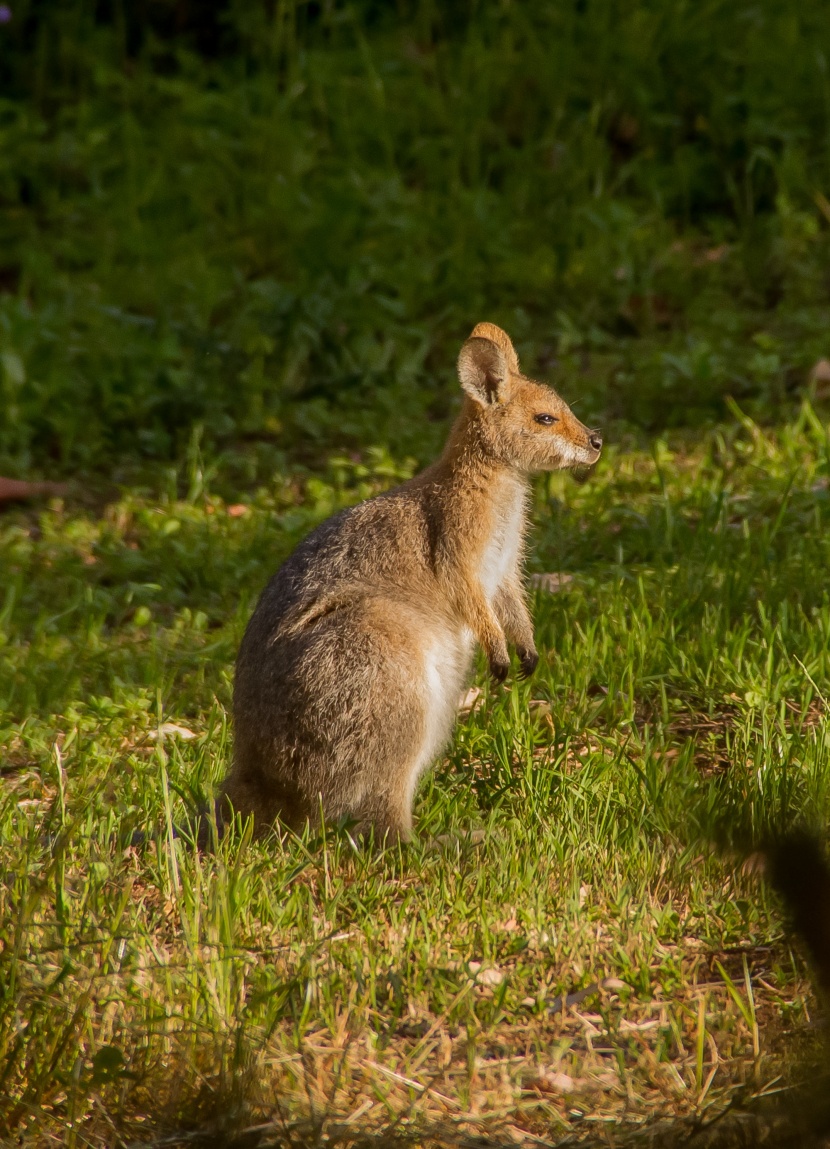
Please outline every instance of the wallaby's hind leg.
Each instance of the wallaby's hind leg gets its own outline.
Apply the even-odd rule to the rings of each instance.
[[[251,776],[235,767],[223,783],[216,805],[217,825],[220,831],[236,814],[245,819],[253,814],[255,831],[260,834],[279,819],[288,828],[297,828],[302,820],[296,809],[296,803],[291,794],[275,784],[273,779],[264,779],[258,775]]]
[[[375,841],[379,844],[385,840],[387,844],[409,841],[413,835],[413,803],[419,780],[432,764],[449,736],[450,728],[443,732],[443,737],[436,738],[436,714],[425,710],[421,743],[417,754],[404,760],[387,763],[387,782],[382,790],[366,797],[357,813],[359,828],[363,834],[373,827]],[[449,721],[442,724],[449,728]]]
[[[375,838],[407,839],[412,831],[412,802],[419,775],[428,768],[451,734],[461,682],[467,670],[467,653],[457,654],[457,641],[436,620],[404,605],[372,597],[335,610],[275,642],[259,644],[256,659],[248,659],[244,646],[238,666],[235,699],[237,737],[233,768],[223,790],[237,811],[254,814],[259,828],[278,817],[294,829],[307,820],[319,821],[322,812],[325,819],[355,818],[363,831],[374,826]]]
[[[305,822],[320,822],[319,794],[315,809],[310,799],[298,801],[296,796],[284,791],[278,794],[261,781],[250,783],[237,770],[226,780],[217,803],[217,823],[220,829],[237,814],[244,819],[253,814],[255,831],[260,834],[278,821],[290,829],[300,831]],[[409,765],[398,770],[392,765],[388,772],[390,779],[399,783],[367,797],[352,809],[343,808],[343,803],[324,802],[324,815],[330,818],[347,816],[357,822],[357,834],[365,837],[371,832],[377,845],[408,841],[412,835],[412,802],[414,786],[408,785],[409,777],[418,770]]]
[[[417,661],[422,665],[411,700],[412,714],[419,717],[419,735],[416,743],[410,743],[409,754],[402,755],[403,746],[397,746],[395,756],[387,759],[382,786],[374,790],[361,806],[361,820],[374,826],[376,839],[385,835],[388,841],[409,839],[412,835],[412,806],[419,779],[432,764],[450,738],[456,714],[458,696],[466,679],[470,645],[465,641],[455,645],[439,632],[417,652]]]
[[[412,814],[410,805],[406,801],[395,800],[391,796],[376,796],[372,802],[364,804],[359,813],[358,831],[365,836],[372,831],[376,845],[393,845],[411,840],[412,834]]]

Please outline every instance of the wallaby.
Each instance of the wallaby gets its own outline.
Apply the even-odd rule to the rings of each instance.
[[[354,819],[363,833],[373,827],[377,838],[406,839],[411,835],[413,797],[418,780],[451,737],[460,694],[471,672],[476,639],[486,653],[493,678],[501,683],[509,672],[508,640],[515,645],[523,675],[531,675],[538,662],[532,623],[522,586],[521,570],[529,473],[595,464],[602,448],[601,435],[584,427],[553,389],[523,377],[511,339],[496,325],[480,323],[460,350],[457,373],[466,398],[442,456],[422,473],[397,488],[334,515],[305,539],[267,585],[251,618],[238,654],[234,692],[235,743],[233,764],[219,800],[220,818],[233,809],[263,828],[277,819],[295,829],[309,819]]]

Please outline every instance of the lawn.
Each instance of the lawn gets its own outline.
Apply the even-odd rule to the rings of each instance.
[[[792,825],[824,829],[830,809],[829,388],[816,362],[830,355],[829,16],[817,3],[794,13],[769,0],[747,9],[712,1],[696,5],[607,4],[401,6],[395,22],[373,5],[228,6],[230,35],[207,51],[185,33],[146,32],[81,3],[16,9],[0,33],[0,395],[0,474],[67,481],[64,497],[2,510],[0,530],[0,1136],[20,1146],[174,1144],[247,1132],[246,1146],[408,1140],[427,1145],[612,1143],[728,1119],[808,1076],[816,1000],[754,847]],[[254,841],[243,824],[202,854],[187,840],[188,815],[213,794],[230,761],[232,660],[257,595],[281,559],[321,519],[408,476],[437,452],[459,400],[453,358],[474,323],[484,318],[508,329],[529,372],[553,382],[607,441],[600,463],[584,483],[560,474],[536,482],[529,562],[540,664],[533,679],[492,687],[481,664],[452,744],[416,797],[416,841],[399,849],[368,849],[336,826]]]
[[[828,440],[824,424],[807,401],[789,421],[765,431],[745,417],[701,435],[656,440],[650,452],[613,444],[587,484],[555,476],[537,486],[534,570],[560,576],[534,595],[541,665],[532,682],[492,689],[480,672],[482,694],[417,799],[418,841],[399,851],[358,848],[344,829],[256,841],[241,826],[212,854],[200,854],[171,830],[215,785],[228,765],[231,661],[248,613],[266,574],[301,534],[334,507],[390,482],[389,466],[342,464],[300,486],[269,484],[228,506],[193,462],[188,493],[154,500],[132,492],[100,509],[56,501],[45,511],[6,513],[0,538],[7,581],[3,619],[2,921],[4,1122],[36,1143],[110,1144],[115,1131],[127,1142],[202,1122],[242,1126],[271,1122],[343,1137],[389,1128],[446,1138],[497,1129],[552,1139],[563,1132],[596,1133],[596,1123],[712,1113],[781,1081],[783,1053],[814,1008],[807,982],[760,877],[741,864],[752,841],[801,817],[825,819],[828,806],[828,723],[820,684],[827,682]],[[156,836],[132,846],[137,828]]]

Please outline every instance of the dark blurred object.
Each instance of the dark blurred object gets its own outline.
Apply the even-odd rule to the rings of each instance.
[[[784,903],[793,928],[805,944],[815,972],[818,985],[826,998],[830,993],[830,869],[824,849],[816,837],[801,831],[786,836],[765,850],[770,880]]]
[[[723,1128],[710,1130],[688,1144],[713,1149],[719,1146],[764,1144],[769,1149],[826,1149],[830,1144],[830,1050],[827,1043],[826,1018],[819,1021],[822,1038],[817,1050],[805,1054],[793,1045],[789,1069],[791,1079],[801,1079],[801,1084],[768,1109],[763,1100],[758,1107],[723,1123]],[[814,971],[815,984],[825,1007],[830,993],[830,867],[824,847],[816,834],[800,829],[788,833],[763,848],[767,878],[782,900],[791,928],[806,948]]]

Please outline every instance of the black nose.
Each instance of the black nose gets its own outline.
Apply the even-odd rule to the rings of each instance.
[[[603,440],[601,435],[597,433],[592,433],[589,437],[590,445],[596,450],[600,450],[603,444]]]

